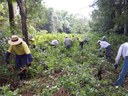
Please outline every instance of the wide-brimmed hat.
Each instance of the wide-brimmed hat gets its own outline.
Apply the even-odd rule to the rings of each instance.
[[[23,40],[16,35],[13,35],[9,41],[8,39],[8,43],[11,45],[16,45],[20,44]]]

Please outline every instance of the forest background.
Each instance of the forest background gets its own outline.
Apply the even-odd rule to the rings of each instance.
[[[52,8],[46,8],[45,3],[43,5],[42,0],[1,0],[0,3],[0,51],[1,75],[1,94],[24,94],[26,92],[33,94],[39,95],[49,96],[53,95],[57,92],[64,91],[70,94],[66,96],[76,96],[77,93],[81,96],[89,95],[98,96],[127,96],[127,85],[125,90],[117,90],[112,87],[110,83],[114,81],[118,74],[120,69],[116,73],[113,69],[112,64],[104,59],[104,57],[97,57],[97,48],[94,44],[104,35],[106,35],[113,46],[113,59],[115,56],[118,48],[120,44],[127,41],[128,31],[128,0],[97,0],[89,7],[93,7],[94,9],[91,15],[91,20],[84,17],[79,17],[76,15],[71,14],[66,11],[62,10],[63,11],[57,11]],[[10,84],[10,74],[11,74],[7,67],[4,60],[5,56],[4,55],[8,46],[7,41],[12,34],[16,34],[25,39],[25,40],[29,46],[29,41],[28,39],[30,35],[34,35],[37,40],[37,44],[38,48],[34,50],[32,49],[33,54],[35,59],[34,58],[33,64],[30,71],[31,77],[30,82],[32,83],[27,82],[25,86],[25,90],[24,90],[18,86],[14,91],[9,87],[5,85]],[[82,38],[86,35],[89,37],[91,45],[88,45],[88,48],[81,51],[75,45],[72,50],[68,51],[61,47],[51,51],[49,47],[47,53],[42,53],[41,48],[45,43],[45,41],[49,41],[53,39],[60,39],[61,42],[63,42],[63,38],[68,34],[70,38],[73,35]],[[98,77],[96,77],[101,68],[106,71],[102,71],[103,79],[98,81]],[[56,71],[54,70],[59,70],[59,74],[61,74],[61,76],[54,78]],[[46,71],[44,66],[47,65],[49,69]],[[38,85],[42,82],[46,82],[42,85]],[[5,81],[2,77],[7,77]],[[15,80],[12,80],[11,83],[14,83]],[[67,58],[64,60],[60,57]],[[13,59],[11,63],[14,63]],[[37,78],[40,78],[38,82]],[[111,93],[115,91],[117,93]],[[16,89],[21,89],[19,90],[21,91],[17,90]],[[79,57],[75,59],[75,57]],[[106,66],[102,65],[106,64]],[[34,89],[37,88],[38,90]],[[6,96],[12,96],[8,95]]]

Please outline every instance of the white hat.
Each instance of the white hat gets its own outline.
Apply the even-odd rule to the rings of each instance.
[[[20,44],[23,40],[16,35],[13,35],[9,41],[8,39],[8,43],[11,45],[16,45]]]
[[[97,43],[100,43],[101,41],[102,40],[98,40]]]

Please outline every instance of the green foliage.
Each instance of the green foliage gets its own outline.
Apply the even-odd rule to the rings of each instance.
[[[111,87],[110,83],[112,82],[117,78],[113,77],[114,79],[110,79],[111,77],[110,73],[111,74],[115,75],[112,71],[112,65],[107,61],[103,58],[97,57],[97,50],[96,52],[97,46],[96,47],[95,44],[99,38],[99,37],[103,37],[99,34],[98,37],[96,34],[90,35],[92,34],[89,34],[90,38],[90,43],[87,45],[86,45],[85,49],[84,49],[80,51],[78,47],[74,46],[70,51],[63,49],[63,47],[54,48],[52,51],[49,49],[48,48],[47,58],[45,58],[45,61],[48,65],[50,69],[48,70],[55,70],[59,69],[64,70],[62,71],[67,73],[62,77],[59,78],[53,86],[57,86],[57,88],[63,87],[66,89],[73,95],[80,94],[78,95],[85,96],[94,95],[99,96],[99,94],[103,95],[111,95],[113,96],[117,93],[113,94],[112,95],[111,91],[104,87],[107,86]],[[125,41],[127,37],[121,36],[120,35],[118,39],[116,38],[118,37],[113,35],[108,38],[109,42],[111,42],[112,46],[113,53],[115,56],[118,48],[118,44],[120,44],[124,42]],[[94,77],[97,73],[100,68],[105,69],[107,73],[103,75],[104,79],[101,81],[97,81],[97,78]],[[48,40],[45,37],[49,38],[49,41],[53,39],[53,38],[57,38],[57,40],[60,36],[52,34],[50,38],[50,34],[46,34],[48,35],[43,35],[44,40]],[[60,39],[58,39],[62,42],[63,42],[64,34],[62,34]],[[125,93],[120,93],[119,91],[120,96]],[[43,39],[40,38],[40,39],[38,38],[39,41]],[[100,87],[104,89],[100,89],[97,87]],[[121,41],[121,38],[125,38],[123,39]],[[113,90],[114,90],[113,86],[112,89]],[[42,43],[37,42],[40,44]],[[48,91],[47,89],[48,93],[50,90]],[[61,46],[63,46],[62,44]],[[50,51],[50,55],[49,53]],[[60,53],[61,51],[61,55]],[[45,53],[44,54],[45,56]],[[81,84],[83,85],[80,85]]]
[[[4,10],[3,9],[3,5],[1,3],[0,5],[0,11]]]
[[[49,33],[54,32],[63,32],[68,33],[67,29],[68,31],[69,29],[70,33],[83,33],[89,31],[88,22],[86,18],[81,16],[79,17],[76,15],[70,14],[66,11],[57,11],[52,8],[49,8],[48,11],[48,22],[50,22],[46,25],[48,25],[48,29],[47,27]]]
[[[0,63],[4,64],[0,66],[0,79],[3,79],[3,77],[6,77],[7,82],[0,83],[1,87],[0,93],[8,96],[22,95],[20,94],[27,91],[33,92],[33,95],[46,96],[52,96],[54,93],[59,91],[59,89],[63,88],[73,96],[91,96],[89,95],[96,96],[127,96],[127,84],[126,79],[124,88],[115,89],[111,84],[111,83],[115,82],[117,76],[121,68],[122,60],[120,62],[119,68],[116,73],[111,63],[105,59],[104,54],[100,58],[98,55],[98,50],[97,52],[98,47],[96,44],[97,40],[101,39],[103,34],[87,33],[89,29],[86,18],[77,18],[76,16],[69,14],[65,11],[59,12],[54,11],[52,8],[48,9],[43,5],[41,0],[25,0],[26,9],[27,17],[27,21],[29,34],[34,35],[37,43],[37,47],[31,50],[33,56],[33,60],[32,64],[29,68],[27,76],[28,76],[28,80],[22,81],[19,83],[23,86],[18,88],[14,91],[11,91],[9,85],[11,78],[18,80],[17,79],[17,75],[11,73],[7,65],[5,65],[5,59],[4,55],[8,47],[7,42],[8,38],[5,38],[11,35],[10,30],[8,26],[9,25],[8,20],[8,16],[7,3],[4,2],[0,4],[0,34]],[[122,26],[124,23],[124,18],[123,14],[113,18],[113,13],[115,13],[116,9],[113,5],[116,2],[111,2],[114,0],[98,0],[98,9],[94,10],[92,16],[92,21],[89,22],[92,29],[93,27],[93,31],[98,31],[100,32],[109,31],[108,40],[112,46],[112,56],[113,61],[116,56],[119,45],[127,41],[127,37],[120,35],[115,35],[113,32],[113,28],[116,26]],[[89,37],[89,44],[85,44],[83,49],[79,49],[79,40],[72,44],[71,50],[67,50],[64,45],[64,39],[67,35],[72,39],[73,35],[81,40],[82,40],[85,35]],[[63,33],[58,35],[56,32],[58,28],[63,29],[63,26],[72,30],[72,33],[86,33],[84,34],[67,34]],[[15,18],[16,24],[16,33],[20,35],[20,18],[18,14]],[[55,39],[59,39],[59,45],[55,48],[50,46],[50,42]],[[39,31],[45,24],[49,24],[49,30],[45,30]],[[99,80],[98,73],[100,71],[102,72],[101,76],[102,80]],[[46,34],[50,31],[55,31],[54,34]],[[14,64],[14,57],[12,57],[11,64]],[[37,32],[37,27],[39,29]]]
[[[43,95],[50,96],[54,94],[55,93],[60,91],[59,89],[63,88],[73,96],[79,95],[80,96],[100,96],[104,95],[107,96],[125,96],[127,91],[120,88],[119,87],[118,91],[110,84],[116,81],[117,77],[117,76],[121,67],[122,61],[120,61],[120,65],[118,70],[118,73],[116,72],[115,71],[113,66],[110,62],[105,59],[104,54],[103,57],[98,57],[98,50],[97,52],[98,47],[96,44],[98,40],[102,38],[102,34],[91,33],[87,33],[82,35],[78,34],[63,34],[65,33],[59,34],[48,34],[41,32],[42,33],[37,33],[35,34],[35,38],[37,43],[37,47],[35,49],[31,49],[33,60],[32,64],[29,68],[28,73],[28,77],[30,77],[31,78],[20,83],[25,85],[21,87],[23,88],[17,88],[20,90],[15,94],[20,94],[27,90],[27,91],[32,92],[36,95]],[[79,49],[79,42],[77,41],[73,44],[70,50],[67,50],[63,44],[65,36],[72,38],[72,35],[73,35],[81,39],[86,35],[89,39],[89,44],[85,44],[83,49]],[[120,35],[111,34],[110,36],[106,35],[108,39],[108,41],[112,44],[112,48],[113,58],[113,60],[116,56],[119,45],[124,42],[127,41],[127,37]],[[50,42],[54,39],[59,39],[59,43],[61,43],[55,48],[50,46]],[[1,77],[3,73],[9,76],[9,72],[5,69],[1,67]],[[5,93],[3,91],[0,93],[8,94],[14,94],[14,92],[11,92],[9,88]],[[102,79],[100,81],[98,75],[99,70],[103,70],[101,75]],[[46,50],[41,50],[43,49],[45,45]],[[4,90],[4,87],[1,89]],[[125,87],[127,88],[127,84]]]
[[[125,24],[128,24],[126,23],[127,19],[127,16],[125,15],[127,12],[127,10],[125,6],[127,6],[127,4],[122,1],[106,0],[98,0],[95,4],[97,8],[92,12],[92,23],[91,21],[90,25],[93,31],[102,32],[109,32],[109,30],[113,30],[118,33],[122,33],[120,31],[120,29],[123,29]]]
[[[26,10],[28,21],[28,25],[32,26],[37,27],[43,24],[47,23],[47,8],[46,10],[44,3],[43,5],[42,0],[27,0],[25,1],[26,5]]]
[[[17,96],[18,94],[19,89],[15,90],[16,91],[11,91],[8,85],[4,86],[0,87],[0,88],[2,91],[4,96]],[[1,93],[1,95],[2,95],[2,94]]]

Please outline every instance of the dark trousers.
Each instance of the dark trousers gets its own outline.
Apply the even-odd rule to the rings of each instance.
[[[107,59],[111,59],[111,46],[108,46],[106,49],[106,57]]]
[[[79,44],[80,48],[83,48],[84,42],[82,40]]]
[[[66,49],[70,49],[71,47],[71,45],[66,45]]]
[[[22,55],[16,55],[15,63],[16,63],[15,67],[19,69],[21,68],[19,67],[23,67],[27,66],[28,63],[27,56],[26,54]]]
[[[16,70],[17,68],[19,72],[18,76],[19,74],[19,79],[21,80],[25,79],[26,75],[26,70],[27,69],[21,71],[21,68],[26,67],[27,68],[28,63],[27,56],[28,55],[16,55],[16,61],[15,59],[16,63],[16,66],[15,64]]]

